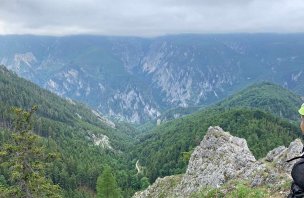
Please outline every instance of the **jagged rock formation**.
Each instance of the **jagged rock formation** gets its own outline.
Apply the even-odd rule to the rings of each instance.
[[[300,139],[296,139],[295,141],[291,142],[291,143],[288,148],[281,146],[273,150],[268,153],[265,159],[266,162],[270,162],[274,165],[278,172],[283,172],[288,174],[290,173],[295,162],[287,163],[285,161],[294,157],[299,156],[302,150],[303,146],[303,145]]]
[[[195,150],[191,156],[189,164],[180,186],[180,191],[184,194],[189,194],[195,191],[195,188],[202,186],[209,186],[216,187],[220,186],[229,180],[236,178],[236,177],[248,179],[253,176],[255,171],[263,168],[261,164],[256,163],[256,160],[248,148],[246,140],[241,138],[231,136],[229,133],[225,132],[219,127],[210,128],[204,139]]]
[[[224,131],[219,127],[210,127],[207,133],[199,146],[197,146],[191,156],[187,170],[179,183],[175,183],[174,189],[172,191],[172,183],[170,190],[166,190],[168,184],[168,178],[159,179],[151,186],[143,192],[139,192],[134,195],[134,198],[155,197],[159,197],[160,192],[167,195],[165,197],[187,197],[205,187],[209,186],[217,188],[232,180],[246,180],[253,186],[259,186],[267,184],[276,185],[280,185],[284,182],[291,180],[290,173],[292,167],[295,162],[287,163],[285,161],[296,156],[300,155],[303,146],[300,140],[298,139],[291,143],[288,148],[281,146],[269,152],[265,158],[257,161],[248,148],[246,140],[241,138],[235,137]],[[176,176],[171,176],[170,179],[171,181]],[[164,185],[166,188],[162,188]]]

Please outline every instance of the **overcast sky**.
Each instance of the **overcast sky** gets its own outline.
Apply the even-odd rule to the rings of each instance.
[[[211,33],[252,32],[304,32],[304,0],[0,0],[0,34],[31,34],[54,35],[87,34],[114,35],[153,36],[168,34],[191,33]]]

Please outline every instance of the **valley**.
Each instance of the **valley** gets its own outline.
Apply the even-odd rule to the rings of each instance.
[[[244,138],[253,157],[260,161],[270,151],[280,146],[288,147],[290,143],[300,136],[298,108],[302,102],[304,78],[302,74],[304,58],[300,53],[304,47],[302,34],[285,35],[261,34],[233,34],[229,35],[181,35],[150,38],[126,37],[80,36],[53,37],[49,36],[0,36],[0,79],[0,148],[12,143],[15,116],[10,109],[16,107],[28,110],[37,104],[38,108],[32,118],[32,131],[40,138],[38,144],[46,148],[46,152],[56,152],[59,157],[50,163],[45,170],[45,175],[51,182],[59,187],[62,197],[95,197],[99,178],[105,172],[110,172],[116,183],[117,193],[122,197],[132,197],[136,192],[162,184],[162,180],[176,183],[181,182],[181,174],[185,174],[192,154],[205,136],[210,126],[217,126],[237,137]],[[0,192],[8,192],[14,184],[10,178],[11,171],[4,165],[0,163]]]
[[[299,94],[304,95],[303,59],[304,39],[304,34],[243,34],[205,35],[185,34],[150,38],[128,37],[84,36],[68,36],[62,37],[40,36],[20,36],[14,35],[0,36],[0,63],[5,65],[19,75],[61,96],[84,102],[104,116],[134,123],[143,123],[160,118],[166,110],[174,108],[184,108],[200,106],[207,106],[218,101],[255,82],[266,81],[274,82]]]

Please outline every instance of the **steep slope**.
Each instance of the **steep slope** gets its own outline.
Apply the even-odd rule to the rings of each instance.
[[[293,121],[298,121],[299,116],[297,111],[300,105],[303,101],[301,97],[290,91],[285,89],[278,85],[270,82],[259,82],[248,87],[219,102],[212,106],[213,109],[221,110],[222,109],[228,109],[238,107],[248,108],[255,109],[260,109],[271,113],[277,116]],[[170,109],[163,112],[161,116],[158,117],[158,119],[145,124],[146,125],[152,125],[152,123],[158,125],[161,123],[176,119],[195,112],[205,108],[207,108],[202,106],[198,107],[182,107]]]
[[[286,163],[285,161],[301,154],[303,145],[300,139],[291,142],[288,147],[281,146],[269,152],[266,157],[261,160],[256,160],[249,149],[245,139],[232,136],[230,133],[224,131],[219,127],[209,127],[207,132],[200,144],[194,150],[192,154],[185,174],[179,175],[174,175],[163,178],[158,178],[155,183],[142,192],[138,192],[132,197],[137,198],[146,198],[150,197],[157,198],[166,197],[170,198],[203,197],[244,197],[248,198],[255,197],[281,197],[287,197],[291,182],[290,172],[293,165],[296,161]]]
[[[19,77],[6,69],[4,66],[0,66],[0,73],[1,77],[0,82],[1,93],[0,97],[1,101],[0,102],[2,110],[2,120],[4,121],[9,118],[6,114],[10,107],[16,106],[21,107],[27,109],[34,105],[38,105],[38,109],[37,113],[39,117],[47,119],[54,121],[72,125],[83,122],[84,123],[92,125],[90,126],[100,127],[100,133],[105,133],[105,135],[115,136],[124,135],[125,134],[118,134],[119,130],[115,132],[115,124],[109,120],[103,117],[98,112],[91,110],[84,105],[68,98],[63,99],[50,92],[40,88],[36,85]],[[42,134],[40,135],[48,137],[48,134]]]
[[[185,170],[189,155],[194,147],[199,143],[200,139],[204,136],[205,132],[210,125],[217,125],[239,137],[245,138],[249,146],[255,157],[259,158],[265,155],[270,150],[280,145],[286,145],[300,134],[298,125],[292,124],[290,121],[281,119],[277,114],[273,115],[265,111],[272,110],[279,112],[292,112],[296,105],[296,101],[300,102],[299,97],[275,85],[267,83],[254,85],[239,93],[255,93],[250,97],[246,97],[246,94],[238,94],[221,102],[199,112],[193,114],[164,124],[154,129],[149,133],[141,138],[134,153],[134,157],[137,157],[142,165],[147,167],[147,174],[153,182],[157,177],[181,173]],[[255,96],[262,101],[273,101],[270,106],[266,106],[262,103],[255,105],[249,101],[254,101]],[[272,93],[273,88],[278,97],[269,96],[266,92]],[[249,100],[244,100],[243,96]],[[282,96],[278,95],[283,92]],[[261,91],[257,91],[260,87]],[[292,106],[284,106],[287,104]]]
[[[149,88],[149,83],[140,79],[136,75],[132,75],[131,69],[139,63],[139,60],[144,50],[145,44],[141,39],[108,37],[88,36],[54,37],[16,36],[0,36],[0,63],[7,65],[9,69],[13,70],[19,75],[36,83],[62,96],[66,96],[86,103],[108,116],[120,118],[126,118],[130,121],[136,122],[157,117],[159,109]]]
[[[304,94],[303,56],[302,52],[304,48],[304,34],[232,34],[228,35],[181,35],[152,38],[116,37],[86,36],[54,37],[32,36],[0,36],[0,63],[5,64],[20,75],[58,94],[82,101],[97,109],[104,114],[138,123],[153,119],[158,118],[162,112],[172,108],[207,105],[224,97],[249,84],[262,80],[275,82],[297,92],[302,95]]]
[[[215,105],[218,109],[225,108],[243,107],[252,108],[257,108],[271,113],[275,115],[286,119],[298,121],[299,116],[297,111],[302,101],[300,97],[292,92],[282,88],[281,86],[272,83],[266,82],[262,82],[248,87],[245,89],[220,102]]]
[[[102,172],[103,165],[107,164],[112,166],[119,180],[119,186],[124,188],[128,193],[132,193],[132,188],[128,183],[128,177],[136,172],[129,168],[130,164],[126,160],[128,150],[133,142],[132,137],[135,129],[124,123],[113,123],[80,103],[67,99],[63,99],[48,91],[41,89],[36,85],[19,77],[6,69],[4,66],[0,66],[0,119],[1,129],[0,137],[1,141],[0,146],[10,137],[6,129],[11,129],[13,116],[11,110],[12,107],[19,107],[28,109],[33,105],[38,105],[38,110],[34,117],[33,127],[33,131],[44,138],[45,148],[59,151],[61,158],[53,162],[48,170],[48,176],[52,179],[55,184],[59,184],[65,191],[65,197],[77,197],[78,191],[82,189],[88,189],[84,192],[95,190],[97,176]],[[6,175],[1,172],[0,174]]]

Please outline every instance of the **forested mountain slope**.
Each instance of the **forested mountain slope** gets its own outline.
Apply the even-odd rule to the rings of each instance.
[[[1,130],[0,137],[1,141],[0,146],[2,147],[4,143],[8,141],[9,135],[13,119],[12,107],[20,107],[26,109],[30,109],[33,105],[37,105],[38,109],[33,118],[33,131],[44,138],[45,147],[49,150],[55,150],[60,153],[60,158],[51,163],[50,167],[47,171],[47,175],[54,183],[59,185],[64,191],[66,197],[80,197],[89,196],[88,192],[94,192],[95,190],[97,177],[102,173],[103,167],[106,164],[112,167],[120,187],[126,196],[131,194],[136,188],[129,183],[131,176],[136,183],[137,178],[132,176],[137,173],[130,163],[127,162],[126,155],[129,151],[130,147],[133,142],[133,137],[136,131],[131,126],[124,123],[113,123],[105,119],[85,106],[69,99],[63,99],[48,91],[41,89],[36,85],[19,77],[6,69],[4,66],[0,66],[0,118]],[[6,184],[6,179],[1,178],[1,185]]]
[[[106,115],[134,122],[140,123],[157,118],[165,111],[171,108],[207,105],[255,82],[263,80],[274,82],[298,93],[304,95],[303,55],[304,45],[304,34],[241,34],[189,35],[175,35],[152,38],[89,36],[72,36],[60,37],[20,35],[0,36],[0,64],[4,64],[21,76],[60,95],[72,98],[86,103]]]
[[[203,139],[198,146],[195,147],[188,164],[185,174],[173,175],[159,178],[145,190],[135,194],[132,198],[145,198],[149,197],[158,198],[168,197],[181,198],[217,198],[221,197],[230,198],[267,198],[271,197],[280,198],[286,198],[290,192],[290,187],[292,182],[292,178],[286,175],[290,175],[292,168],[296,161],[286,163],[286,161],[296,156],[299,156],[302,152],[303,144],[299,138],[291,142],[288,147],[280,146],[268,152],[266,156],[258,160],[254,157],[248,147],[247,141],[243,138],[235,137],[224,131],[218,126],[214,127],[210,126]]]
[[[298,111],[300,105],[303,101],[299,96],[292,92],[286,89],[284,89],[280,86],[269,82],[263,82],[261,83],[253,84],[245,89],[234,94],[230,97],[214,105],[214,107],[219,109],[224,108],[244,107],[251,108],[257,108],[271,113],[276,116],[281,117],[286,119],[298,121],[299,118]]]
[[[268,83],[260,83],[252,86],[217,104],[193,114],[161,125],[155,128],[149,133],[141,138],[137,145],[134,153],[134,157],[138,158],[141,164],[146,167],[147,174],[153,182],[157,177],[182,173],[185,169],[189,155],[194,147],[198,145],[207,130],[209,126],[217,125],[239,137],[245,138],[247,140],[249,147],[257,159],[264,156],[268,151],[280,145],[288,145],[292,140],[300,135],[300,131],[298,125],[293,121],[280,118],[282,117],[294,119],[297,113],[296,106],[301,105],[300,97],[293,94],[279,86]],[[280,114],[279,112],[285,112]]]

